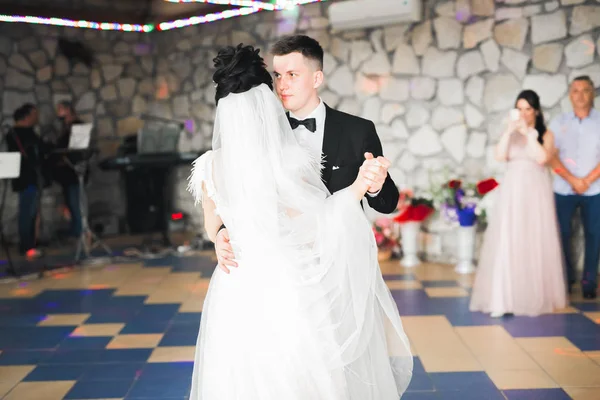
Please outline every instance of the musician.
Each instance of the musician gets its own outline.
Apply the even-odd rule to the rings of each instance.
[[[19,195],[18,217],[19,239],[19,249],[21,254],[31,258],[37,258],[42,254],[36,248],[36,223],[38,215],[42,189],[50,185],[50,178],[47,173],[48,168],[44,168],[44,161],[49,150],[36,133],[34,128],[38,123],[38,109],[30,102],[19,107],[13,114],[14,126],[7,135],[7,147],[9,152],[21,152],[20,176],[12,180],[12,189]]]
[[[61,186],[65,202],[70,215],[71,225],[71,235],[75,238],[79,238],[82,231],[82,217],[80,205],[80,189],[77,174],[73,168],[73,164],[78,161],[70,157],[65,156],[57,162],[53,169],[53,176],[55,181]],[[56,145],[56,149],[67,149],[69,145],[72,125],[82,123],[74,109],[73,104],[67,101],[62,101],[57,106],[56,113],[61,123],[61,127]]]

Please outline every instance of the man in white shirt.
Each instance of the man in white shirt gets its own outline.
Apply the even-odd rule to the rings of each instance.
[[[578,76],[571,82],[569,94],[574,111],[562,114],[553,119],[549,127],[553,133],[558,154],[552,161],[551,165],[555,171],[554,188],[556,205],[569,288],[576,282],[576,274],[571,255],[571,222],[576,210],[580,207],[585,236],[585,246],[584,269],[581,281],[583,298],[594,300],[597,296],[599,261],[600,263],[600,113],[593,108],[595,91],[594,84],[589,76]]]

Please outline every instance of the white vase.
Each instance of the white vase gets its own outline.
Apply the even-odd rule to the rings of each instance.
[[[421,263],[421,261],[418,256],[418,239],[422,223],[411,221],[409,222],[400,223],[401,241],[403,256],[400,262],[403,267],[410,268],[415,267]]]
[[[469,274],[475,272],[475,266],[473,262],[474,258],[475,244],[476,230],[476,226],[459,226],[458,231],[457,255],[458,261],[455,267],[455,272],[459,274]]]

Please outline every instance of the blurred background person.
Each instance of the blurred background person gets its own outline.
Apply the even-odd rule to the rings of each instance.
[[[61,186],[67,212],[64,212],[65,217],[70,220],[70,235],[76,239],[80,237],[82,232],[82,216],[80,200],[80,189],[78,177],[73,167],[75,159],[71,156],[62,156],[58,161],[53,171],[54,180]],[[56,149],[68,149],[73,125],[84,122],[78,116],[72,104],[67,101],[62,101],[57,106],[56,113],[61,125],[56,145]],[[86,179],[88,173],[86,169]]]
[[[584,267],[581,283],[583,298],[594,300],[597,296],[597,278],[600,259],[600,179],[600,113],[593,106],[595,92],[593,82],[589,76],[578,76],[571,82],[569,95],[574,111],[562,114],[553,119],[550,126],[555,135],[557,154],[553,159],[551,164],[556,174],[554,181],[554,190],[569,289],[576,283],[576,274],[571,253],[572,219],[576,210],[580,208],[585,241]]]
[[[518,95],[515,107],[510,117],[508,126],[495,149],[496,160],[508,162],[504,178],[498,189],[494,211],[484,237],[479,266],[474,284],[470,306],[471,311],[490,312],[492,317],[500,317],[506,314],[534,316],[544,313],[549,313],[566,306],[566,292],[560,242],[550,174],[546,164],[554,152],[554,140],[552,132],[546,129],[539,97],[533,90],[525,90]]]
[[[8,151],[21,153],[20,176],[12,180],[12,190],[18,194],[18,216],[19,248],[20,254],[25,255],[29,258],[35,258],[41,255],[40,251],[36,249],[37,233],[37,226],[41,194],[44,187],[49,186],[50,182],[48,173],[49,169],[44,163],[48,149],[34,130],[39,120],[38,110],[36,106],[30,103],[26,103],[13,112],[14,125],[7,135],[7,145]]]

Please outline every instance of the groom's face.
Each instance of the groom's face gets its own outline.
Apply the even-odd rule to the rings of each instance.
[[[300,117],[311,112],[316,106],[314,103],[316,99],[318,105],[318,96],[317,89],[321,85],[323,78],[323,73],[317,67],[317,63],[305,57],[301,53],[295,52],[286,55],[278,56],[274,56],[273,63],[276,92],[282,101],[284,108],[292,112]]]

